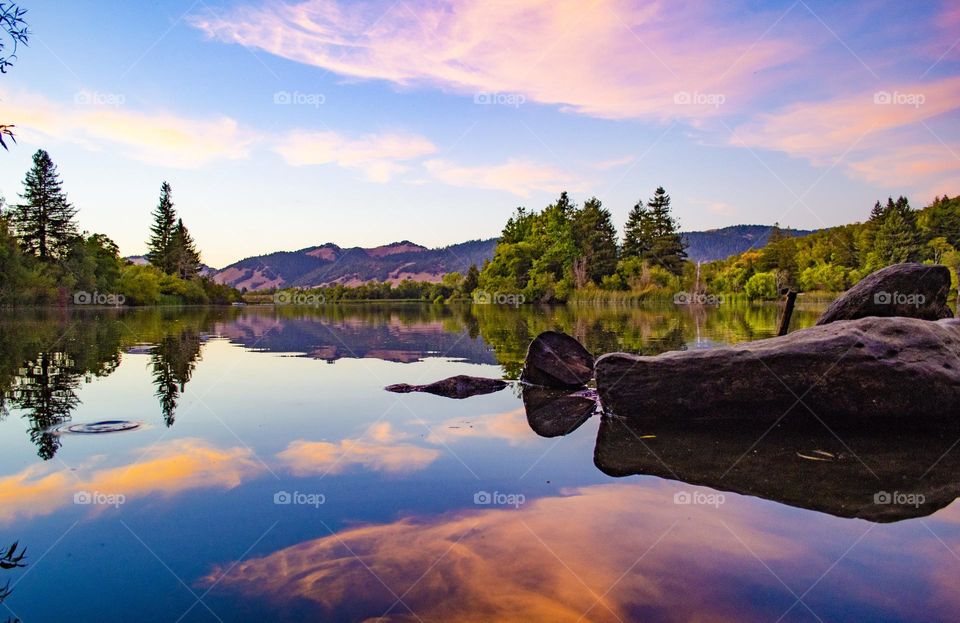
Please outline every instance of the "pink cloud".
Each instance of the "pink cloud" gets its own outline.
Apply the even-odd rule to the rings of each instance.
[[[444,183],[456,186],[501,190],[525,197],[536,191],[557,193],[565,189],[575,191],[584,189],[584,184],[571,174],[552,166],[525,159],[510,159],[502,164],[472,166],[462,165],[445,160],[435,159],[425,162],[426,170],[436,179]]]
[[[704,2],[638,3],[621,0],[600,0],[586,7],[578,0],[536,0],[516,2],[429,0],[413,10],[404,3],[382,2],[350,3],[327,0],[306,0],[298,3],[236,8],[224,15],[193,16],[192,24],[217,40],[263,49],[275,55],[327,69],[352,78],[385,80],[406,87],[428,85],[466,94],[493,93],[521,94],[529,101],[558,106],[574,112],[606,118],[690,118],[715,116],[723,110],[742,108],[758,85],[758,72],[781,64],[801,54],[801,44],[765,33],[777,14],[721,15],[715,4]]]
[[[330,131],[313,132],[299,130],[288,133],[274,149],[290,164],[296,166],[334,164],[344,167],[360,169],[370,181],[387,182],[395,175],[408,169],[403,162],[431,154],[437,149],[427,138],[417,135],[395,132],[352,137]]]

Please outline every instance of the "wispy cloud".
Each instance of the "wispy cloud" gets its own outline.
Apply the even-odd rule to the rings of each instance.
[[[427,170],[436,180],[455,186],[502,190],[525,198],[535,191],[558,193],[562,190],[578,191],[584,189],[584,183],[572,174],[552,166],[525,159],[510,159],[502,164],[468,166],[441,159],[433,159],[424,163]]]
[[[434,153],[438,150],[431,141],[422,136],[400,132],[392,132],[352,137],[332,131],[316,132],[297,130],[287,134],[274,148],[289,164],[297,166],[334,164],[347,168],[360,170],[369,181],[388,182],[395,175],[408,169],[406,162]]]
[[[531,0],[522,2],[428,0],[412,10],[404,3],[385,0],[352,3],[329,0],[305,0],[301,2],[238,7],[225,13],[208,13],[191,17],[190,22],[213,39],[247,46],[353,78],[383,80],[407,87],[425,85],[462,93],[521,93],[527,101],[559,106],[567,110],[605,118],[634,118],[707,117],[719,114],[718,95],[724,107],[741,108],[762,80],[755,73],[792,59],[802,52],[801,38],[761,36],[777,15],[746,13],[725,16],[714,2],[637,3],[627,0],[596,0],[586,5],[580,0]],[[690,32],[696,32],[697,45],[691,45]]]
[[[133,110],[122,94],[101,94],[87,90],[79,91],[70,103],[61,102],[29,92],[12,92],[0,89],[6,118],[15,120],[18,140],[31,145],[48,144],[50,140],[81,144],[92,150],[116,149],[128,157],[149,164],[178,168],[193,168],[218,160],[242,159],[248,156],[252,145],[259,137],[255,132],[242,128],[236,120],[226,116],[198,119],[164,111],[152,112]]]

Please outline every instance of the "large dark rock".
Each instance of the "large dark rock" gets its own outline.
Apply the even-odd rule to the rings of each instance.
[[[667,419],[652,421],[605,416],[601,419],[594,456],[595,465],[609,476],[650,475],[722,491],[754,496],[784,504],[838,516],[880,522],[890,522],[929,515],[951,504],[960,494],[960,452],[950,449],[960,435],[960,425],[945,426],[936,431],[918,431],[911,428],[878,431],[866,426],[836,435],[807,412],[799,413],[774,427],[753,420],[746,411],[742,422],[726,422]],[[680,484],[678,493],[688,489]]]
[[[492,393],[501,390],[508,385],[504,380],[458,375],[425,385],[394,384],[386,387],[387,391],[398,393],[421,392],[429,393],[450,398],[460,399],[482,394]]]
[[[548,330],[536,337],[529,346],[521,379],[527,383],[540,386],[572,389],[584,386],[593,377],[594,367],[594,358],[577,340],[563,333]]]
[[[914,263],[905,263],[890,266],[872,273],[834,301],[818,321],[819,326],[839,320],[852,320],[871,316],[882,317],[909,317],[930,320],[950,318],[953,314],[946,302],[951,280],[949,269],[941,265],[929,265]]]
[[[605,410],[623,416],[661,418],[740,418],[776,421],[790,412],[812,411],[831,428],[857,421],[869,421],[872,427],[887,421],[929,423],[939,419],[960,420],[960,320],[951,319],[935,322],[906,318],[880,318],[872,317],[814,327],[783,336],[712,350],[677,351],[651,357],[617,353],[601,356],[597,362],[597,387]]]
[[[568,390],[564,390],[534,386],[523,386],[522,396],[528,422],[532,430],[542,437],[555,437],[569,434],[578,428],[592,416],[597,408],[598,402],[596,394],[591,390],[584,390],[572,393]]]

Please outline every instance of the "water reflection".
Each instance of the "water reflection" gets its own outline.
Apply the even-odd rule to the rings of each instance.
[[[609,416],[602,417],[594,457],[596,467],[610,476],[650,475],[762,498],[839,517],[858,518],[876,522],[889,522],[927,516],[951,504],[960,494],[960,454],[950,452],[960,436],[960,427],[935,431],[878,429],[868,428],[843,430],[840,437],[811,416],[795,413],[772,428],[753,424],[749,417],[734,423],[672,421],[665,419],[635,421]]]
[[[202,340],[201,334],[193,328],[188,327],[176,334],[163,335],[158,344],[151,349],[150,353],[153,381],[157,388],[156,395],[160,402],[162,416],[166,427],[172,426],[175,419],[175,412],[180,395],[184,392],[200,357]]]
[[[922,611],[927,619],[951,618],[960,601],[956,592],[941,592],[935,604],[922,595],[903,595],[891,604],[883,590],[902,568],[874,568],[871,582],[862,581],[862,564],[874,557],[888,556],[898,546],[897,534],[887,531],[866,532],[864,525],[821,517],[802,522],[787,522],[748,498],[730,495],[722,507],[674,505],[675,487],[663,482],[588,486],[570,490],[567,495],[541,498],[518,509],[494,509],[405,518],[390,523],[352,528],[287,547],[266,556],[217,566],[199,583],[199,587],[270,603],[278,619],[412,621],[565,621],[698,620],[761,621],[847,618],[855,620],[904,619]],[[916,565],[908,570],[933,586],[939,586],[938,564]],[[930,549],[927,558],[949,565],[950,552]],[[790,571],[793,588],[779,582],[785,568]],[[830,564],[843,558],[853,542],[859,544],[841,564]],[[803,591],[818,584],[827,572],[832,576],[808,594]],[[803,605],[795,598],[804,592]]]
[[[105,456],[93,457],[80,466],[55,468],[53,463],[33,464],[9,476],[0,477],[0,523],[7,523],[16,519],[48,515],[74,502],[77,494],[123,495],[127,500],[156,494],[168,496],[188,490],[202,488],[230,489],[267,468],[254,458],[252,449],[241,447],[219,448],[199,439],[186,439],[159,442],[150,447],[119,457],[120,462],[111,466],[102,466]],[[106,510],[102,504],[88,507],[95,512]]]

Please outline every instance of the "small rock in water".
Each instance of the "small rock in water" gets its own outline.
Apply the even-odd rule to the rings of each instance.
[[[461,399],[477,395],[492,393],[501,390],[507,386],[506,382],[500,379],[495,379],[458,375],[425,385],[396,384],[385,387],[387,391],[398,393],[423,392],[456,399]]]
[[[909,317],[927,320],[949,319],[953,314],[947,304],[947,297],[951,281],[949,269],[945,266],[914,263],[904,263],[889,266],[870,274],[834,301],[819,319],[816,325],[822,325],[841,320],[852,320],[871,316],[882,317]]]
[[[527,383],[540,386],[572,389],[582,387],[592,379],[594,371],[594,357],[574,338],[563,333],[548,330],[536,337],[529,346],[521,379]]]

